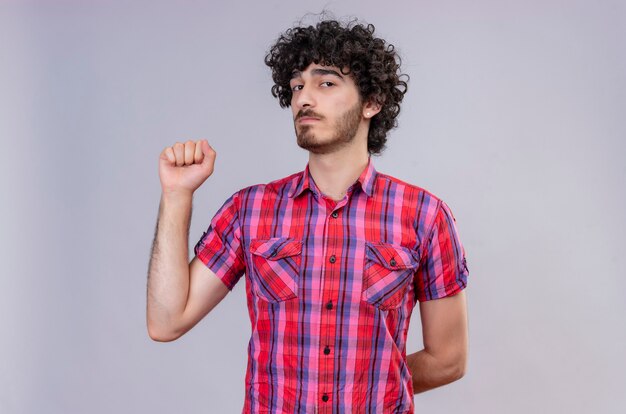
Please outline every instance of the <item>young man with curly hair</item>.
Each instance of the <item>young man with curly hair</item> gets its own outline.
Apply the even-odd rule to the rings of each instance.
[[[278,180],[241,189],[226,200],[194,247],[196,257],[188,264],[188,232],[193,192],[212,174],[216,154],[206,140],[178,143],[163,150],[159,162],[162,196],[149,273],[147,318],[149,334],[156,341],[173,341],[185,333],[214,308],[244,275],[252,333],[248,349],[244,413],[414,413],[413,395],[455,381],[465,374],[468,340],[465,294],[468,272],[464,252],[449,205],[428,191],[375,170],[370,155],[381,153],[398,115],[407,84],[399,73],[400,60],[392,45],[374,36],[374,26],[325,20],[314,26],[291,28],[279,37],[265,58],[275,80],[272,92],[282,107],[291,107],[297,143],[309,152],[309,161],[304,170]],[[424,349],[406,356],[406,342],[412,310],[419,301]]]

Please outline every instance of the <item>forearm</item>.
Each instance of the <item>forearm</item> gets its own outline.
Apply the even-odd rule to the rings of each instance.
[[[464,369],[463,364],[447,362],[432,355],[424,349],[406,357],[408,367],[412,375],[413,390],[415,395],[416,394],[450,383],[462,377]]]
[[[189,287],[188,241],[191,216],[193,193],[166,193],[161,196],[158,219],[152,249],[148,273],[147,294],[147,323],[151,338],[169,340],[177,328],[177,323],[183,313],[188,299]]]

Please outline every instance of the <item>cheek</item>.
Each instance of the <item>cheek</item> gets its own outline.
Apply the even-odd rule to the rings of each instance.
[[[344,98],[337,102],[336,110],[340,113],[345,111],[345,110],[349,108],[353,108],[359,101],[359,99],[358,95],[353,95],[355,96],[345,96]]]

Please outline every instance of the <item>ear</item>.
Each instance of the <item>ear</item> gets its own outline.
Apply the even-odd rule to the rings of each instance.
[[[378,113],[379,113],[382,107],[382,104],[377,102],[376,98],[372,98],[366,102],[363,106],[362,112],[362,116],[366,119],[370,119]]]

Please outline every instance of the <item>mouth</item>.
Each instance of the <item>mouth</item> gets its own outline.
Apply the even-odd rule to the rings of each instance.
[[[319,121],[319,118],[309,117],[302,117],[296,122],[303,123],[307,123],[312,122]]]

